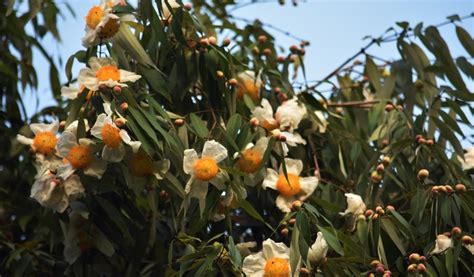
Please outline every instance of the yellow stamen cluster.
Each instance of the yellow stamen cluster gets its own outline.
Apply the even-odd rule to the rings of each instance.
[[[72,147],[67,157],[66,158],[75,169],[84,168],[89,166],[92,160],[92,150],[90,146],[84,145],[78,145],[73,147]]]
[[[270,259],[266,262],[264,270],[264,277],[288,277],[290,272],[290,269],[288,260],[281,258],[276,257],[271,259]]]
[[[117,148],[120,145],[121,141],[120,133],[119,129],[114,126],[110,124],[106,123],[103,127],[101,131],[102,140],[106,146],[113,148]]]
[[[244,95],[245,94],[246,94],[251,97],[256,102],[259,98],[259,94],[260,90],[258,86],[256,84],[253,79],[247,79],[245,80],[240,80],[238,84],[237,91],[237,96],[239,99],[243,99]]]
[[[36,152],[44,155],[48,155],[52,153],[54,150],[58,139],[57,138],[54,133],[47,131],[43,131],[45,132],[40,132],[36,134],[33,140],[32,146],[35,151]]]
[[[86,17],[86,22],[87,26],[91,29],[96,29],[96,28],[101,21],[105,14],[104,10],[101,7],[97,6],[93,6],[89,11]]]
[[[289,197],[293,196],[297,194],[301,191],[301,188],[299,179],[298,175],[290,174],[291,173],[287,174],[288,180],[286,179],[284,174],[280,174],[279,178],[276,185],[277,189],[281,195],[286,196],[284,197]]]
[[[119,81],[120,79],[120,73],[119,69],[115,66],[111,65],[106,65],[108,66],[102,66],[96,73],[96,78],[100,81],[106,81],[110,80],[115,81]]]
[[[247,173],[255,173],[259,168],[263,158],[262,154],[258,151],[253,149],[248,149],[244,151],[243,151],[238,161],[238,166],[241,171]]]
[[[208,181],[212,179],[217,175],[218,171],[218,167],[216,162],[214,159],[205,157],[196,161],[194,165],[194,174],[197,179],[201,181]]]

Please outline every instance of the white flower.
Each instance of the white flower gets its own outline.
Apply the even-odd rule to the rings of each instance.
[[[328,244],[323,235],[322,232],[317,232],[317,237],[313,245],[309,248],[307,256],[308,261],[312,263],[316,263],[320,262],[326,257],[328,250],[329,249]]]
[[[191,177],[187,183],[185,189],[186,194],[198,199],[201,213],[201,216],[205,206],[205,200],[208,189],[208,183],[212,184],[217,188],[221,190],[225,188],[224,184],[227,178],[227,174],[223,171],[220,170],[217,164],[227,158],[228,154],[226,148],[214,140],[205,142],[201,158],[199,158],[195,149],[188,149],[184,151],[183,168],[185,173],[191,175]]]
[[[30,197],[34,198],[37,201],[43,206],[48,207],[60,213],[64,212],[69,205],[69,202],[74,200],[84,195],[84,189],[80,181],[79,175],[71,175],[65,180],[53,173],[57,170],[60,160],[55,163],[48,161],[45,162],[40,165],[39,174],[35,177],[35,181],[31,189],[31,193]]]
[[[458,159],[461,163],[463,170],[466,171],[474,168],[474,147],[471,147],[466,150],[466,152],[463,158],[459,157],[458,158]]]
[[[238,84],[237,89],[237,97],[242,100],[246,93],[252,100],[257,101],[260,97],[260,91],[262,84],[262,80],[259,74],[256,76],[254,71],[249,70],[241,72],[237,75]]]
[[[120,17],[112,13],[112,8],[117,4],[121,5],[125,4],[123,0],[101,0],[100,6],[93,6],[89,11],[85,18],[86,22],[85,35],[82,39],[82,43],[84,47],[91,47],[96,45],[102,42],[106,42],[116,34],[119,30],[120,22],[134,21],[135,17],[132,15],[125,15]]]
[[[432,254],[437,254],[441,253],[445,251],[449,248],[453,247],[453,243],[452,239],[442,234],[441,234],[437,236],[435,243],[435,248],[429,253]]]
[[[262,186],[264,189],[269,188],[279,191],[279,195],[276,200],[276,204],[279,209],[284,212],[291,212],[292,201],[298,200],[303,201],[311,195],[318,185],[318,178],[313,176],[309,177],[301,177],[299,176],[303,168],[303,164],[301,160],[297,160],[285,158],[285,162],[288,180],[285,176],[283,170],[283,165],[280,166],[279,173],[272,169],[268,168],[266,172],[266,176],[263,182]]]
[[[92,140],[85,138],[77,139],[77,123],[70,125],[62,134],[56,146],[58,154],[66,160],[66,163],[58,169],[58,176],[63,179],[67,179],[71,175],[78,169],[83,169],[84,173],[89,176],[95,177],[100,179],[107,168],[107,163],[103,160],[96,157],[95,152],[95,144]]]
[[[83,84],[87,89],[94,91],[98,90],[99,86],[103,84],[111,88],[117,86],[123,87],[127,87],[127,83],[126,85],[125,82],[135,82],[142,77],[141,76],[132,72],[124,70],[118,68],[114,60],[110,58],[103,58],[91,57],[89,61],[90,68],[85,68],[81,69],[78,78],[79,83]]]
[[[47,156],[54,153],[55,149],[58,139],[56,134],[59,128],[59,121],[56,120],[49,124],[45,124],[39,123],[30,124],[30,128],[35,136],[32,138],[28,138],[22,135],[18,134],[17,137],[18,142],[26,145],[30,145],[33,150],[37,153]]]
[[[162,11],[162,20],[166,20],[167,21],[171,20],[172,16],[172,14],[166,3],[167,2],[170,7],[174,10],[175,9],[180,8],[180,4],[175,0],[163,0],[161,1]]]
[[[142,149],[132,155],[128,162],[129,171],[124,168],[124,171],[127,185],[131,188],[138,192],[139,191],[144,189],[147,184],[152,181],[158,181],[164,179],[165,176],[170,167],[170,161],[166,159],[159,161],[153,161],[150,156],[146,154]],[[153,180],[150,179],[152,176]]]
[[[70,100],[74,100],[75,99],[84,91],[85,87],[84,85],[80,84],[71,84],[68,86],[63,86],[61,89],[61,96],[62,96]]]
[[[112,119],[113,113],[108,102],[103,104],[105,113],[100,114],[97,118],[95,123],[91,130],[91,134],[95,137],[100,139],[103,141],[104,145],[102,152],[102,158],[107,161],[112,162],[120,162],[125,155],[125,150],[124,143],[132,147],[133,152],[136,153],[139,149],[142,143],[138,141],[132,141],[126,130],[118,128]]]
[[[356,216],[360,215],[364,213],[366,209],[366,206],[361,197],[361,196],[351,193],[345,193],[347,203],[347,207],[345,211],[340,213],[339,214],[343,216],[350,213],[354,216]]]
[[[263,242],[263,250],[257,253],[247,256],[243,261],[242,271],[247,275],[245,276],[252,277],[277,276],[282,277],[291,275],[291,267],[289,261],[290,249],[283,243],[277,243],[270,239],[268,239]],[[295,276],[299,276],[299,272],[295,271]]]
[[[275,118],[279,125],[279,128],[283,131],[293,132],[293,130],[297,128],[302,119],[306,116],[307,112],[306,107],[298,103],[298,99],[295,97],[282,103],[277,109],[275,113]]]
[[[260,170],[264,155],[267,149],[269,142],[269,137],[262,137],[257,140],[256,144],[250,143],[239,153],[235,153],[234,157],[238,159],[237,162],[237,166],[239,170],[245,173],[244,178],[244,183],[247,185],[253,186],[261,181],[264,176],[263,171],[264,170]]]

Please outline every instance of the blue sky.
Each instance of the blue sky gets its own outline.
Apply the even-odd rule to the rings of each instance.
[[[416,1],[400,0],[396,1],[381,0],[363,1],[333,0],[299,1],[298,7],[293,7],[290,0],[286,0],[286,6],[281,6],[275,2],[251,5],[236,11],[236,16],[260,20],[286,30],[299,37],[309,40],[311,44],[307,49],[305,64],[309,81],[321,79],[368,42],[361,39],[367,35],[377,36],[383,33],[387,28],[395,26],[396,21],[408,21],[414,26],[419,22],[423,21],[425,26],[445,21],[446,17],[453,14],[466,15],[474,12],[474,1],[460,0],[431,1],[427,0]],[[46,39],[47,48],[61,57],[64,63],[70,55],[82,49],[81,38],[84,34],[84,17],[91,6],[97,4],[100,0],[62,0],[70,3],[77,15],[74,19],[68,11],[64,11],[65,17],[58,23],[63,42],[56,44]],[[48,70],[43,70],[38,73],[41,82],[38,89],[39,103],[31,92],[26,92],[26,103],[37,103],[28,105],[29,116],[41,108],[55,103],[49,90]],[[454,26],[449,25],[439,29],[450,46],[453,57],[467,54],[459,42],[454,31]],[[394,43],[371,47],[369,53],[389,60],[394,57],[399,57]],[[270,30],[276,38],[280,45],[288,47],[300,42]],[[464,27],[472,36],[474,33],[474,18],[457,24]],[[45,64],[43,60],[37,58],[36,63],[38,69]],[[80,68],[76,66],[73,70],[77,73]],[[63,73],[62,80],[67,80]],[[473,86],[471,81],[471,91]]]

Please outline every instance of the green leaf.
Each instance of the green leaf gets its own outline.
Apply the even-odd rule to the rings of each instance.
[[[381,77],[377,67],[370,56],[366,54],[366,64],[365,71],[369,78],[370,83],[374,86],[375,90],[378,92],[381,90],[382,86],[380,81]]]
[[[196,115],[192,113],[192,114],[188,115],[190,116],[191,124],[191,128],[193,128],[197,135],[202,138],[207,138],[209,134],[209,132],[206,126],[206,124],[201,118]]]
[[[472,58],[473,56],[474,58],[474,41],[470,34],[465,29],[460,26],[456,26],[456,33],[460,42]]]
[[[392,241],[397,247],[400,251],[402,255],[406,256],[406,249],[401,237],[398,234],[396,226],[391,222],[391,219],[387,218],[381,218],[382,227],[383,229],[389,236]]]
[[[344,251],[342,246],[338,239],[337,234],[331,227],[323,227],[319,225],[317,225],[319,230],[322,232],[324,237],[332,249],[342,256],[344,256]]]

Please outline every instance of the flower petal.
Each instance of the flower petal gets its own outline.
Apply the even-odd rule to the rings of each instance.
[[[197,152],[193,149],[186,149],[184,152],[183,165],[183,169],[186,174],[193,174],[194,170],[194,165],[197,160],[198,160],[198,156]]]
[[[104,160],[93,157],[91,164],[86,168],[84,168],[84,174],[93,177],[100,179],[102,178],[102,176],[106,170],[107,168],[107,162]]]
[[[210,183],[220,190],[224,190],[225,188],[225,182],[227,181],[228,177],[228,176],[225,171],[221,171],[221,169],[214,178],[209,181]]]
[[[25,137],[25,136],[18,134],[17,134],[16,138],[19,143],[26,145],[32,145],[33,141],[33,139]]]
[[[276,120],[274,119],[272,106],[271,105],[267,99],[263,98],[261,102],[261,106],[259,106],[255,107],[252,111],[252,116],[262,123],[266,121],[272,125],[276,125]]]
[[[71,85],[69,86],[63,86],[61,89],[61,96],[65,97],[66,98],[71,100],[76,99],[79,93],[81,92],[78,87]]]
[[[64,190],[67,196],[68,196],[71,201],[83,196],[85,191],[85,190],[80,181],[80,179],[78,175],[73,175],[63,182]]]
[[[301,160],[292,159],[288,158],[285,158],[285,164],[287,172],[287,173],[292,174],[299,176],[303,168],[303,164]],[[284,165],[281,165],[280,168],[280,174],[283,174],[283,170],[282,166]]]
[[[135,82],[141,78],[141,76],[135,73],[129,71],[123,70],[119,70],[120,72],[120,82]]]
[[[73,147],[78,145],[77,140],[76,134],[69,131],[64,131],[60,137],[57,143],[56,147],[57,151],[61,157],[66,157],[71,149]]]
[[[270,168],[267,168],[265,178],[262,184],[262,188],[264,189],[269,188],[276,190],[277,190],[276,186],[277,180],[278,182],[279,175],[276,171]]]
[[[105,113],[103,113],[98,115],[96,121],[94,125],[91,129],[91,135],[102,140],[102,129],[104,126],[105,120],[107,116]]]
[[[78,77],[78,82],[82,84],[87,88],[90,90],[95,91],[98,89],[98,81],[95,75],[95,71],[89,68],[84,68],[80,70]]]
[[[51,132],[55,135],[59,128],[59,122],[60,121],[56,120],[51,123],[47,124],[41,123],[36,123],[30,124],[30,128],[34,134],[36,134],[40,132]]]
[[[227,149],[222,145],[214,140],[210,140],[212,141],[206,141],[203,148],[202,157],[206,157],[214,159],[217,163],[218,163],[227,158],[228,154]]]
[[[301,192],[299,194],[299,198],[300,200],[304,200],[314,193],[314,191],[317,187],[319,183],[318,182],[318,178],[314,176],[309,176],[311,177],[300,177]]]
[[[157,180],[162,180],[168,171],[170,167],[170,160],[166,159],[164,159],[164,160],[156,162],[153,162],[153,174]]]
[[[123,142],[130,146],[131,146],[133,153],[137,153],[141,146],[142,145],[140,141],[132,141],[127,131],[122,129],[119,133],[121,138]]]
[[[125,155],[125,149],[123,144],[121,142],[118,147],[114,148],[110,147],[106,145],[103,147],[102,154],[102,158],[107,161],[112,162],[118,162],[122,161]]]
[[[263,243],[263,247],[262,250],[264,258],[267,260],[271,259],[275,257],[286,259],[289,259],[290,250],[288,246],[287,246],[283,243],[277,243],[270,239],[266,239]]]
[[[278,195],[275,201],[276,206],[283,212],[286,213],[292,212],[291,211],[292,202],[296,199],[293,197],[288,197],[288,198],[281,195]]]
[[[246,256],[243,261],[242,271],[247,275],[245,276],[254,277],[263,277],[264,275],[264,270],[266,263],[266,261],[263,255],[263,252],[258,252],[258,253]]]

